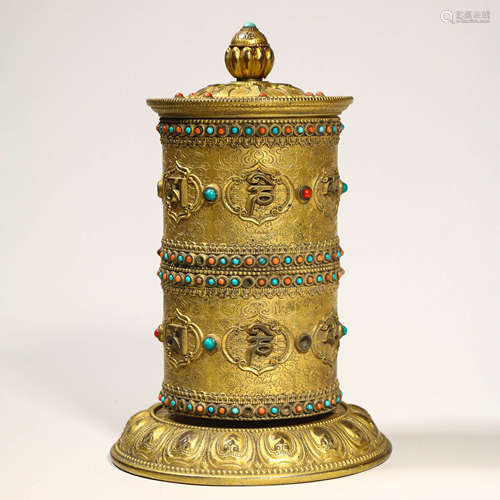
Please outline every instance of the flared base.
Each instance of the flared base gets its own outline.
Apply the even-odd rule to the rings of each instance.
[[[258,425],[233,422],[228,427],[224,422],[192,420],[188,423],[176,420],[163,405],[157,404],[131,417],[120,438],[111,449],[112,462],[118,467],[128,472],[145,477],[174,482],[213,485],[256,485],[298,483],[339,477],[367,470],[385,461],[391,453],[391,444],[384,435],[380,433],[367,412],[358,406],[340,403],[331,414],[318,418],[304,419],[300,422],[262,422]]]

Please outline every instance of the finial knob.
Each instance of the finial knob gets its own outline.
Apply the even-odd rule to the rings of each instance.
[[[254,23],[246,23],[234,36],[225,54],[225,63],[228,70],[235,78],[239,80],[256,79],[260,80],[266,77],[273,67],[274,59],[274,54],[272,49],[269,45],[266,38],[257,28]]]

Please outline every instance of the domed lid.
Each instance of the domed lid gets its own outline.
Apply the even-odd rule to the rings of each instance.
[[[266,38],[253,23],[246,23],[234,36],[225,54],[225,63],[228,70],[237,80],[223,84],[212,84],[186,96],[179,93],[172,99],[148,99],[147,104],[162,117],[177,118],[222,118],[314,116],[337,116],[352,103],[353,97],[336,97],[324,96],[322,92],[306,92],[290,84],[274,83],[263,80],[270,72],[274,63],[274,53]]]

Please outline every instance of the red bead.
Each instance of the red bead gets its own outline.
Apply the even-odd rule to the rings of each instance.
[[[310,187],[306,186],[303,186],[300,191],[300,195],[303,200],[309,200],[312,196],[312,190]]]
[[[311,92],[309,91],[304,94],[307,96],[311,96],[315,95]]]
[[[154,332],[154,336],[158,338],[159,334],[159,332],[157,328]]]
[[[211,98],[213,97],[213,94],[209,92],[205,92],[204,95],[204,97]]]
[[[185,96],[181,93],[179,92],[175,94],[175,98],[181,98]]]
[[[317,93],[316,91],[316,96],[324,96],[324,93],[320,91],[318,91]]]
[[[262,92],[262,93],[259,94],[259,97],[267,97],[267,94],[266,94]]]

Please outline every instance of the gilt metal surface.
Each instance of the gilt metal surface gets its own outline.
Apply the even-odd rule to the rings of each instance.
[[[274,57],[266,39],[254,26],[244,27],[234,38],[226,54],[226,63],[232,74],[243,81],[209,86],[184,98],[147,100],[160,117],[158,129],[163,149],[163,166],[157,192],[163,203],[164,224],[158,273],[164,294],[164,315],[156,334],[164,349],[164,378],[159,397],[163,404],[133,416],[111,454],[115,463],[123,469],[145,476],[174,481],[213,484],[258,484],[305,481],[353,473],[377,465],[390,454],[390,443],[378,431],[365,410],[343,403],[337,375],[337,355],[345,329],[337,315],[337,289],[343,273],[337,226],[337,209],[346,186],[340,177],[336,150],[342,128],[339,115],[353,100],[349,97],[311,96],[290,85],[260,81],[271,69]]]

